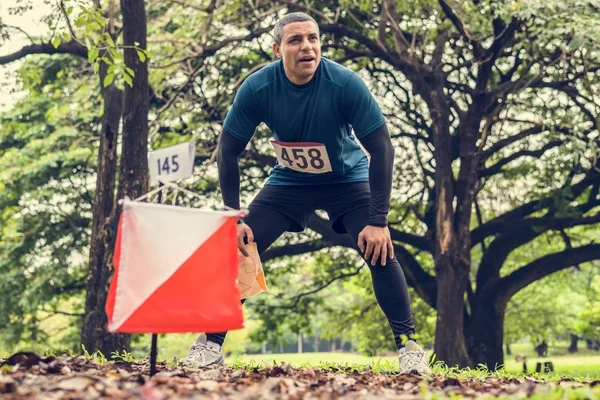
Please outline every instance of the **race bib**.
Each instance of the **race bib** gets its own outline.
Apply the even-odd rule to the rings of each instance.
[[[285,167],[296,171],[315,174],[327,173],[332,171],[332,169],[325,145],[321,143],[311,142],[282,142],[272,140],[271,143],[275,151],[279,164]]]

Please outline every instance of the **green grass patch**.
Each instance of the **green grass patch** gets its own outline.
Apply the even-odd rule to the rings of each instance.
[[[226,362],[233,367],[248,368],[261,368],[267,366],[279,365],[284,362],[294,367],[325,369],[329,369],[333,367],[341,367],[345,369],[363,370],[369,368],[375,372],[388,373],[398,373],[398,357],[371,357],[350,353],[290,353],[288,354],[270,354],[240,355],[227,358]],[[580,381],[587,381],[600,380],[600,355],[589,355],[587,356],[561,356],[541,358],[532,358],[527,361],[529,376],[551,381],[557,381],[564,377]],[[436,366],[433,371],[449,377],[462,378],[479,378],[483,379],[492,375],[498,378],[520,378],[525,376],[522,371],[522,364],[516,362],[512,359],[506,359],[505,369],[492,373],[483,368],[457,370]],[[553,361],[555,373],[548,373],[532,374],[538,361]]]

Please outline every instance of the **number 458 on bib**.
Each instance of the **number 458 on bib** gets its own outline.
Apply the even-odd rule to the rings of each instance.
[[[321,143],[311,142],[282,142],[273,140],[271,143],[275,151],[279,164],[287,168],[300,172],[316,174],[331,172],[332,168],[325,145]]]

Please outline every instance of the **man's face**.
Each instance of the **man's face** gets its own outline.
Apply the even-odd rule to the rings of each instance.
[[[318,28],[313,22],[309,21],[303,22],[296,22],[285,25],[282,32],[281,44],[273,43],[273,49],[278,58],[282,58],[285,72],[287,77],[296,84],[304,84],[309,82],[312,78],[321,60],[321,47]]]

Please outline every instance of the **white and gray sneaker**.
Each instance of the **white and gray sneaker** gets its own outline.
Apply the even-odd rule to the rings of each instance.
[[[201,334],[191,346],[190,350],[187,356],[178,361],[180,365],[188,367],[197,368],[220,365],[224,364],[224,356],[221,345],[208,341],[205,334]]]
[[[400,349],[399,354],[400,374],[429,375],[431,370],[428,364],[426,353],[415,341],[409,340],[402,349]]]

